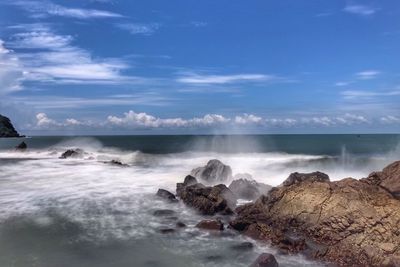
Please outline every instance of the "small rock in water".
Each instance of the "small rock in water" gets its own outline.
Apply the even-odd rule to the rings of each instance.
[[[239,198],[249,200],[254,200],[256,199],[263,194],[266,194],[273,187],[262,183],[259,183],[254,180],[242,179],[238,179],[233,181],[232,181],[228,188]]]
[[[159,210],[155,210],[153,213],[154,216],[159,216],[157,217],[164,216],[171,216],[175,214],[175,211],[166,209],[161,209]]]
[[[219,220],[204,220],[200,222],[196,225],[197,228],[209,230],[215,230],[220,231],[224,230],[224,224]]]
[[[79,157],[81,157],[83,153],[83,150],[79,149],[69,149],[63,153],[60,157],[60,159],[64,159],[72,157],[74,158]]]
[[[164,189],[158,189],[157,194],[156,192],[156,196],[157,196],[164,199],[169,201],[172,202],[176,202],[178,201],[175,196],[175,195],[168,191]]]
[[[243,242],[235,245],[233,245],[230,247],[234,250],[243,251],[252,250],[254,246],[253,243],[249,242]]]
[[[186,224],[180,221],[179,220],[176,224],[176,225],[178,228],[182,228],[186,227]]]
[[[212,261],[216,262],[214,261],[219,261],[223,260],[224,257],[220,255],[209,255],[211,256],[207,256],[206,258],[208,261]]]
[[[163,229],[159,229],[159,232],[163,234],[167,234],[174,233],[175,231],[175,229],[169,228],[161,228]]]
[[[249,266],[252,267],[279,267],[279,265],[274,256],[275,255],[273,255],[269,253],[263,253]]]
[[[14,148],[17,150],[21,150],[19,151],[26,150],[27,149],[27,145],[24,141],[22,142]]]
[[[116,160],[111,160],[109,163],[113,165],[120,166],[127,166],[129,165],[125,164],[120,161]]]

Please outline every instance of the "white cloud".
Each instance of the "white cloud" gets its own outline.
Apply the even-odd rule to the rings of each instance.
[[[0,38],[0,95],[8,93],[15,91],[21,90],[21,81],[23,78],[24,73],[23,72],[20,60],[14,52],[8,49],[4,46],[4,42]]]
[[[39,18],[50,16],[58,16],[75,18],[82,19],[105,18],[117,18],[124,17],[120,14],[103,10],[90,9],[76,8],[71,8],[56,4],[49,1],[37,1],[21,0],[10,3],[16,5],[33,14],[32,17]]]
[[[377,11],[377,9],[373,7],[364,5],[353,5],[349,4],[351,5],[346,5],[346,6],[343,10],[346,12],[353,14],[364,16],[369,16],[375,14]]]
[[[223,75],[205,75],[193,73],[185,73],[185,74],[177,78],[177,82],[188,84],[195,84],[199,85],[206,84],[227,84],[241,82],[255,82],[268,81],[273,80],[278,78],[272,75],[256,74],[245,74]]]
[[[257,124],[262,123],[263,119],[261,117],[251,114],[244,114],[241,116],[236,116],[234,120],[235,122],[235,123],[244,125],[245,124]]]
[[[400,117],[396,116],[388,115],[386,116],[384,116],[380,118],[381,123],[386,124],[399,124],[400,122]]]
[[[38,113],[36,116],[37,121],[35,129],[56,129],[72,127],[77,127],[101,129],[107,128],[110,129],[129,129],[133,130],[138,129],[191,129],[206,128],[211,129],[223,127],[225,128],[234,127],[246,127],[250,125],[269,128],[291,128],[295,127],[299,128],[306,127],[331,127],[348,126],[364,124],[371,124],[372,121],[360,115],[347,113],[341,116],[331,117],[327,116],[301,117],[296,119],[292,118],[264,118],[251,114],[242,114],[231,118],[218,114],[207,114],[202,117],[186,118],[162,118],[143,112],[138,113],[131,110],[121,116],[109,115],[105,120],[96,123],[92,121],[85,121],[69,118],[63,121],[56,121],[50,118],[44,113]],[[380,123],[396,123],[400,122],[400,118],[392,116],[386,116],[379,119]]]
[[[360,79],[365,80],[369,79],[373,79],[377,77],[381,72],[376,70],[367,70],[365,71],[364,71],[356,73],[357,78]]]
[[[80,48],[73,45],[73,37],[68,35],[60,35],[53,32],[48,26],[40,24],[34,24],[24,27],[15,26],[14,29],[19,30],[27,28],[29,32],[18,32],[13,35],[9,44],[13,48],[24,49],[18,55],[21,67],[24,72],[24,80],[31,81],[51,83],[92,84],[110,84],[133,83],[142,83],[144,79],[131,76],[125,76],[120,73],[130,67],[124,60],[113,58],[102,59],[93,57],[89,51]]]
[[[383,92],[372,91],[352,90],[342,91],[341,94],[346,99],[366,98],[378,97],[395,96],[399,96],[400,94],[400,90],[387,91]]]
[[[152,35],[155,31],[159,29],[160,25],[156,23],[147,24],[139,23],[118,23],[120,24],[115,24],[115,26],[123,30],[125,30],[134,35],[138,34],[145,35]]]
[[[336,86],[340,87],[347,86],[351,84],[351,82],[336,82],[335,85]]]

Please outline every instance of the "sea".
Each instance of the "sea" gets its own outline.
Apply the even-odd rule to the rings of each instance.
[[[93,136],[40,136],[0,139],[0,266],[38,266],[42,267],[97,266],[164,266],[168,267],[213,266],[248,266],[263,252],[273,253],[281,266],[326,266],[327,263],[310,260],[301,255],[282,254],[268,243],[251,240],[227,228],[221,232],[211,232],[198,229],[194,226],[205,217],[181,203],[167,203],[154,196],[160,187],[175,192],[176,185],[194,168],[205,165],[210,159],[218,159],[232,168],[233,174],[248,173],[256,180],[277,187],[293,172],[304,172],[321,171],[328,174],[332,181],[349,177],[362,178],[396,160],[400,160],[400,135],[393,134],[381,135],[327,135],[204,135]],[[81,158],[59,159],[65,150],[79,148],[85,152]],[[173,210],[175,214],[169,217],[157,217],[152,214],[159,209]],[[254,248],[245,250],[236,248],[242,242],[253,242]],[[24,140],[29,148],[22,152],[13,148]],[[175,228],[176,221],[183,222],[187,227]],[[124,166],[110,164],[111,159],[120,161]],[[162,233],[162,229],[177,229],[170,233]]]

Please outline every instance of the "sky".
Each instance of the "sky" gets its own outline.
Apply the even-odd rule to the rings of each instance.
[[[148,0],[144,1],[120,0],[70,0],[66,1],[18,0],[0,0],[0,114],[10,117],[20,132],[27,134],[120,134],[273,133],[400,133],[400,2],[396,0],[365,1],[287,0],[274,1],[256,0],[243,1],[235,0]]]

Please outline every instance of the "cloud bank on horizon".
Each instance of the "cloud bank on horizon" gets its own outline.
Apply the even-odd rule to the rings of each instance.
[[[400,29],[397,22],[400,12],[400,5],[397,0],[378,1],[279,1],[275,2],[255,1],[237,3],[229,1],[183,1],[169,2],[158,0],[142,2],[118,1],[4,0],[0,5],[0,113],[11,117],[19,129],[34,133],[45,133],[71,131],[78,134],[93,130],[97,133],[157,131],[161,133],[232,132],[250,133],[275,132],[289,133],[306,132],[326,133],[367,132],[400,132],[400,64],[398,50],[400,43]]]

